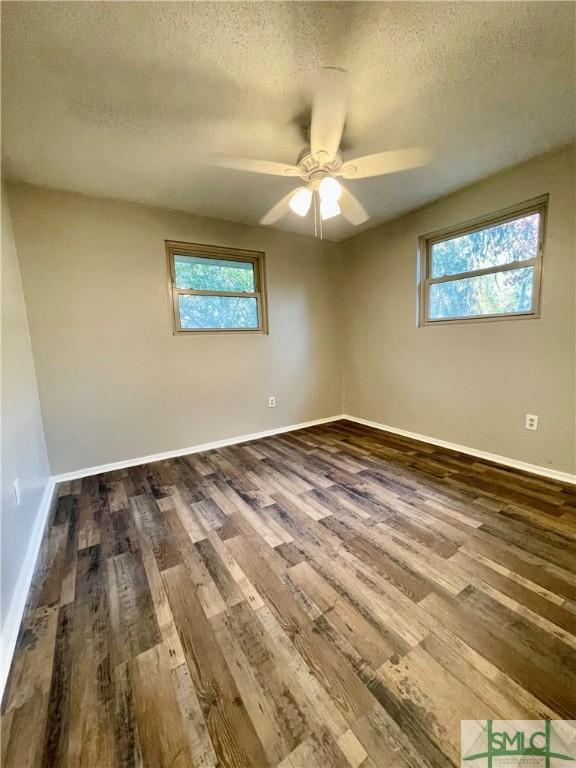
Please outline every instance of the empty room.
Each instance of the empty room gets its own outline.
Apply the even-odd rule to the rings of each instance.
[[[576,768],[576,2],[225,2],[1,1],[2,289],[0,692],[1,768]]]

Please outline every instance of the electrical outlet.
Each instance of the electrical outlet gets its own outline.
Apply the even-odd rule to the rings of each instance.
[[[21,500],[21,491],[19,479],[15,479],[13,485],[13,489],[15,501],[17,506],[20,506]]]
[[[276,400],[275,396],[269,396],[268,399],[268,406],[269,408],[273,408],[276,407]]]
[[[533,414],[526,414],[525,423],[525,429],[535,431],[538,429],[538,416]]]

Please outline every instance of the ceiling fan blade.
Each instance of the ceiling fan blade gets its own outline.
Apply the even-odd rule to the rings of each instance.
[[[420,147],[386,151],[353,159],[344,163],[338,173],[345,178],[359,179],[399,172],[426,165],[431,160],[431,153],[428,149]]]
[[[331,67],[324,67],[319,72],[313,99],[310,134],[311,153],[319,162],[330,162],[336,154],[340,145],[346,117],[346,105],[345,92],[346,74],[343,70]]]
[[[289,206],[289,202],[295,193],[301,189],[305,189],[305,187],[298,187],[292,190],[279,201],[261,218],[260,223],[262,225],[269,225],[274,223],[285,215],[290,210]]]
[[[283,176],[299,176],[300,172],[297,166],[272,161],[238,157],[222,154],[213,155],[213,163],[221,167],[237,170],[270,175]]]
[[[342,186],[341,194],[338,202],[340,206],[342,214],[349,222],[357,226],[363,223],[369,219],[369,216],[363,206],[351,192]]]

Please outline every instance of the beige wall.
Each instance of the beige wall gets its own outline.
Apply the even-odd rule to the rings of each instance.
[[[256,227],[248,227],[167,210],[90,198],[15,184],[9,190],[26,295],[51,471],[61,473],[342,413],[342,391],[346,413],[392,426],[561,471],[574,472],[575,346],[574,152],[566,150],[518,166],[417,211],[337,245]],[[416,327],[416,242],[419,235],[500,209],[547,192],[551,195],[545,250],[541,319]],[[172,336],[163,239],[169,239],[261,249],[267,252],[270,336]],[[540,415],[539,431],[530,433],[523,428],[526,412]],[[267,409],[267,395],[277,396],[277,409]]]
[[[340,246],[263,228],[248,227],[172,211],[97,199],[16,184],[9,189],[28,310],[52,473],[60,473],[330,416],[342,412],[341,370],[335,289],[340,267]],[[266,251],[270,335],[173,336],[168,292],[164,239],[260,249]],[[269,394],[278,397],[276,409],[266,407]]]
[[[2,348],[2,382],[1,411],[2,418],[1,461],[1,619],[3,646],[6,641],[5,634],[13,631],[15,627],[6,627],[5,620],[11,613],[11,601],[22,597],[14,592],[25,567],[29,543],[38,520],[42,497],[48,481],[49,471],[25,304],[7,197],[2,189],[1,232],[2,262],[2,304],[1,308]],[[19,479],[21,488],[21,505],[16,505],[13,489],[14,479]]]
[[[344,369],[345,411],[351,415],[561,471],[575,472],[575,196],[574,150],[566,150],[525,163],[459,192],[428,207],[346,241],[344,259],[346,302]],[[418,236],[498,210],[545,193],[550,193],[548,229],[544,255],[541,319],[416,327],[416,252]],[[540,416],[539,431],[531,433],[523,427],[526,412]]]

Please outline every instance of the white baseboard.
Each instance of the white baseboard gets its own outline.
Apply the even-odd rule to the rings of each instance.
[[[168,459],[242,443],[274,435],[306,428],[346,418],[341,414],[297,424],[279,427],[259,432],[237,436],[207,443],[135,458],[82,469],[53,476],[53,482],[58,483],[103,473]]]
[[[241,435],[212,442],[134,458],[81,469],[52,476],[53,484],[89,476],[196,453],[251,441],[266,437],[293,431],[344,419],[377,429],[456,451],[522,471],[570,484],[576,484],[576,475],[533,464],[421,434],[347,414],[339,414],[333,416],[275,428],[255,433]]]
[[[18,636],[32,581],[52,503],[55,487],[55,482],[53,478],[49,478],[42,497],[38,511],[35,525],[32,533],[14,592],[5,617],[0,638],[0,701],[3,695]]]
[[[380,430],[452,450],[529,473],[565,483],[576,484],[576,475],[528,463],[469,447],[387,425],[346,414],[341,418]]]

